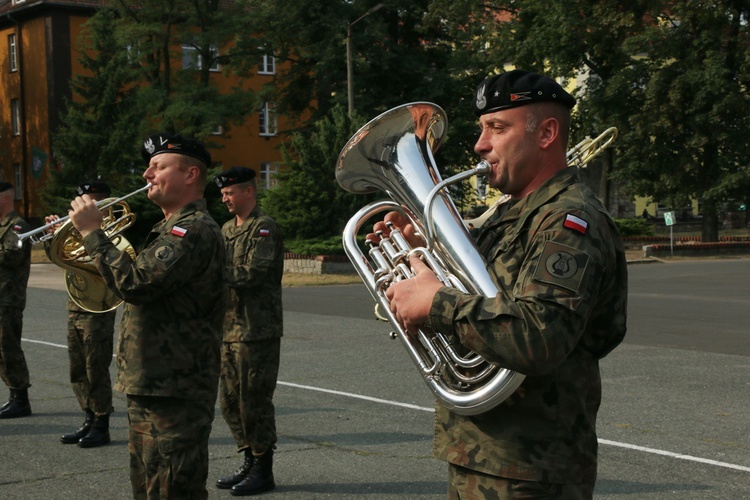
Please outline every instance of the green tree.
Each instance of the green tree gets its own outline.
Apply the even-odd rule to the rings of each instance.
[[[638,50],[644,53],[645,77],[632,86],[630,98],[641,104],[628,120],[632,128],[623,146],[623,165],[635,193],[649,196],[674,207],[685,206],[693,198],[700,202],[703,219],[703,241],[718,241],[719,218],[724,202],[731,200],[744,200],[750,187],[750,144],[746,139],[750,124],[750,25],[750,4],[737,0],[722,0],[711,2],[681,0],[673,2],[655,18],[653,25],[638,38]]]
[[[261,202],[262,208],[274,218],[284,230],[287,247],[291,249],[307,240],[326,240],[334,236],[338,237],[349,218],[372,197],[350,194],[339,187],[335,178],[336,161],[342,147],[356,130],[344,106],[338,105],[332,109],[328,116],[317,120],[309,130],[296,132],[284,148],[284,156],[289,168],[280,175],[279,187],[265,192]]]
[[[113,10],[105,9],[90,19],[78,44],[81,51],[80,62],[88,74],[75,76],[70,84],[74,98],[68,102],[61,125],[53,137],[53,148],[59,169],[52,171],[51,181],[45,191],[45,203],[51,212],[60,213],[65,212],[78,184],[86,180],[104,178],[114,188],[119,189],[129,183],[128,179],[134,168],[132,149],[137,137],[138,130],[132,126],[140,120],[133,94],[127,90],[135,82],[136,75],[127,60],[127,53],[121,50],[111,28],[115,18]]]
[[[139,152],[142,138],[158,130],[182,133],[210,143],[211,133],[221,126],[226,137],[231,135],[232,126],[242,123],[247,113],[256,110],[256,94],[248,85],[249,68],[257,67],[256,54],[245,54],[238,50],[235,42],[239,33],[245,33],[251,14],[232,2],[177,0],[153,0],[146,5],[138,0],[113,0],[88,20],[81,47],[81,63],[87,71],[73,80],[71,99],[62,118],[63,125],[53,136],[56,158],[62,166],[50,189],[49,201],[70,199],[69,192],[83,178],[102,177],[112,183],[116,192],[122,192],[140,177],[143,167]],[[239,77],[237,85],[230,89],[220,89],[211,76],[217,69]],[[146,210],[146,219],[150,219],[151,210]],[[148,226],[153,220],[143,220]]]

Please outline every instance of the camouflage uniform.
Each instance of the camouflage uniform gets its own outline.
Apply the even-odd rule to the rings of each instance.
[[[23,312],[26,304],[26,293],[30,270],[31,244],[27,241],[20,250],[17,245],[18,239],[14,233],[21,233],[29,231],[29,225],[14,212],[10,212],[4,219],[0,220],[0,376],[8,388],[26,390],[30,385],[29,372],[21,345]]]
[[[69,370],[71,386],[82,410],[89,410],[97,414],[108,414],[113,411],[112,400],[112,384],[109,370],[112,360],[115,312],[92,313],[81,308],[69,298],[67,304],[68,317],[67,336],[67,343],[70,365]]]
[[[135,261],[125,252],[118,251],[102,230],[93,231],[83,239],[84,246],[109,287],[125,300],[118,342],[116,389],[128,395],[129,445],[131,460],[131,480],[134,497],[207,498],[205,484],[208,472],[208,438],[213,420],[219,374],[221,332],[226,304],[225,254],[220,229],[206,210],[206,200],[201,199],[187,205],[154,227]]]
[[[225,320],[222,353],[222,368],[220,391],[222,414],[234,437],[240,452],[250,448],[255,454],[262,454],[273,448],[277,440],[274,408],[272,400],[278,376],[280,353],[280,339],[283,334],[283,319],[281,283],[284,263],[282,231],[273,220],[256,207],[241,226],[236,226],[234,217],[223,225],[222,232],[226,241],[230,294],[229,304]]]
[[[566,169],[548,180],[534,192],[497,212],[478,232],[477,243],[500,290],[493,298],[464,294],[455,289],[443,287],[434,298],[429,320],[432,327],[482,355],[486,359],[527,376],[517,391],[496,408],[475,416],[461,416],[437,406],[434,451],[437,458],[450,462],[452,471],[459,467],[494,476],[532,482],[581,485],[581,489],[591,489],[596,477],[597,457],[596,415],[602,395],[598,361],[621,342],[626,330],[627,269],[623,244],[613,221],[591,191],[579,181],[575,169]]]

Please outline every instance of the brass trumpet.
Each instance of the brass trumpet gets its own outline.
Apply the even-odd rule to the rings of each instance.
[[[580,142],[566,153],[567,162],[569,166],[583,167],[612,143],[617,136],[619,130],[615,127],[610,127],[594,139],[587,137]]]
[[[84,249],[81,236],[72,223],[69,216],[65,216],[29,232],[18,235],[20,248],[27,239],[34,243],[50,241],[45,247],[46,253],[52,263],[65,270],[65,283],[70,299],[84,310],[95,313],[101,313],[111,311],[118,307],[123,301],[114,291],[110,290],[97,270],[91,258]],[[147,185],[119,198],[108,198],[95,203],[103,215],[101,228],[117,248],[122,252],[126,252],[135,258],[135,250],[126,238],[120,234],[133,224],[136,217],[125,199],[150,188],[152,184]],[[52,233],[46,231],[57,225],[61,226]]]
[[[50,228],[62,224],[70,219],[70,214],[25,233],[17,234],[18,241],[17,244],[20,249],[27,239],[33,244],[41,243],[54,237],[54,233],[46,232]],[[116,199],[110,198],[97,202],[96,206],[102,211],[119,203],[132,196],[150,188],[153,183],[149,183],[144,186],[128,194]],[[107,227],[102,227],[106,231]]]

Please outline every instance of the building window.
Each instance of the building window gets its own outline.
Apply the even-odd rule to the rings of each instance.
[[[223,126],[220,125],[218,126],[212,130],[211,134],[213,135],[217,135],[218,136],[223,135]]]
[[[27,0],[13,0],[12,4],[15,5],[24,3]]]
[[[258,183],[260,188],[270,189],[278,186],[278,180],[277,176],[278,172],[278,164],[269,162],[261,162],[260,167],[259,179]]]
[[[13,166],[14,188],[14,200],[22,200],[22,186],[21,163],[14,163]]]
[[[262,136],[273,136],[277,134],[277,120],[275,112],[275,105],[271,102],[266,102],[261,107],[259,114],[259,134]]]
[[[188,44],[182,44],[182,63],[183,69],[192,69],[199,70],[203,68],[203,63],[202,56],[194,45]],[[211,64],[208,70],[213,71],[220,71],[221,67],[218,61],[219,52],[217,47],[213,44],[210,46]]]
[[[10,72],[16,72],[18,69],[18,59],[17,54],[16,35],[11,33],[8,37],[9,52],[10,66]]]
[[[275,74],[275,57],[271,55],[264,54],[259,65],[258,73],[261,74],[271,75]]]
[[[18,99],[11,99],[11,121],[12,135],[16,136],[20,135],[21,131],[20,107]]]

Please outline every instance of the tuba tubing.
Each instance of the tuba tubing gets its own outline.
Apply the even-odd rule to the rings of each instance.
[[[452,200],[444,191],[445,186],[485,172],[487,167],[481,163],[472,171],[462,173],[443,181],[437,170],[432,154],[439,146],[448,123],[443,110],[433,103],[417,102],[396,107],[371,120],[354,135],[343,149],[337,163],[336,178],[343,189],[357,193],[384,191],[392,199],[377,201],[365,206],[352,216],[343,232],[343,244],[345,251],[379,308],[394,329],[391,336],[400,338],[427,385],[441,404],[455,413],[465,415],[475,415],[489,410],[509,397],[523,381],[524,376],[489,362],[461,345],[455,345],[441,334],[426,327],[413,336],[407,333],[392,314],[385,293],[390,283],[415,276],[408,264],[409,256],[419,255],[445,285],[489,297],[496,297],[498,289],[458,212]],[[396,228],[377,245],[372,244],[367,256],[360,248],[357,241],[358,232],[368,220],[381,213],[395,210],[405,216],[422,235],[427,235],[425,246],[412,249]]]

